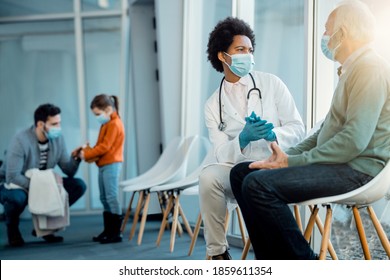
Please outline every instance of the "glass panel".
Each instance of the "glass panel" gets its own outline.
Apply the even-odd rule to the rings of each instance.
[[[304,90],[305,81],[304,70],[305,53],[304,52],[305,33],[304,26],[304,0],[278,0],[274,1],[262,0],[257,0],[255,3],[255,18],[254,27],[256,42],[254,57],[255,57],[255,70],[267,72],[277,75],[286,84],[294,98],[298,109],[303,119],[305,120],[306,104],[306,96]]]
[[[121,6],[121,0],[82,0],[82,10],[85,11],[96,11],[115,10],[120,10]]]
[[[376,42],[375,40],[374,46],[382,56],[384,56],[390,62],[390,43],[389,30],[388,30],[390,23],[389,15],[390,15],[390,1],[372,0],[363,0],[369,6],[374,15],[376,19],[377,27]]]
[[[40,14],[63,13],[73,12],[73,1],[71,0],[17,0],[0,0],[0,17],[18,16],[35,15]]]
[[[202,39],[201,48],[205,50],[204,53],[204,59],[202,59],[202,76],[200,80],[203,81],[201,87],[202,87],[201,104],[205,104],[206,100],[211,96],[218,87],[222,78],[222,74],[216,71],[211,65],[207,58],[207,53],[206,53],[209,36],[210,33],[218,22],[224,19],[232,14],[232,1],[218,0],[208,0],[204,2],[204,7],[202,23]],[[201,118],[201,128],[202,134],[208,137],[208,132],[206,127],[204,124],[204,114],[202,111]],[[203,112],[203,107],[201,107],[201,108]]]
[[[390,22],[389,18],[390,10],[390,1],[370,0],[363,1],[368,4],[375,16],[377,23],[377,33],[376,40],[374,46],[382,56],[390,63],[390,39],[388,30]],[[374,204],[374,208],[375,212],[379,219],[388,237],[390,236],[390,189],[385,198],[383,198]],[[386,259],[386,255],[383,254],[383,250],[381,250],[383,259]]]
[[[33,124],[33,115],[35,108],[44,103],[53,103],[61,108],[62,127],[67,147],[69,152],[81,142],[80,136],[78,101],[76,74],[76,62],[74,50],[75,42],[73,28],[73,21],[53,21],[51,22],[40,22],[13,24],[3,24],[0,33],[0,113],[2,137],[0,139],[0,150],[2,156],[9,143],[10,139],[16,132]],[[85,201],[83,197],[71,209],[85,208]],[[77,176],[82,176],[79,168]]]
[[[280,78],[286,84],[294,98],[297,107],[303,119],[305,120],[306,104],[306,96],[304,90],[305,81],[304,72],[304,44],[305,40],[304,19],[304,0],[278,0],[274,1],[262,0],[256,0],[255,5],[254,16],[255,50],[254,54],[255,64],[254,70],[262,71],[274,74]],[[240,235],[240,232],[237,219],[234,219],[233,234]]]
[[[120,45],[121,39],[120,18],[104,18],[102,19],[87,19],[83,21],[84,38],[85,48],[85,75],[87,108],[88,134],[88,139],[91,146],[95,146],[99,132],[100,126],[92,112],[89,109],[89,105],[93,98],[98,94],[105,93],[111,95],[119,95],[120,75]],[[90,173],[91,208],[102,208],[99,198],[98,177],[98,169],[95,164],[89,165]]]

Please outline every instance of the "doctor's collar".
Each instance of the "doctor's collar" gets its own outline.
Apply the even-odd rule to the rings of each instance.
[[[229,87],[229,88],[234,85],[236,84],[240,84],[246,86],[252,83],[251,79],[249,75],[249,74],[241,78],[236,82],[233,83],[228,81],[225,79],[224,81],[225,85]]]

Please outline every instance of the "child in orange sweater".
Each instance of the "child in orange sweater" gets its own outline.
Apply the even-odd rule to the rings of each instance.
[[[101,126],[98,138],[96,145],[92,148],[88,146],[84,146],[80,153],[80,157],[87,162],[95,162],[99,169],[99,178],[98,178],[100,194],[100,199],[104,208],[103,216],[104,226],[104,231],[97,236],[93,237],[93,241],[103,243],[108,243],[121,242],[122,240],[120,229],[123,217],[118,198],[119,179],[123,160],[123,151],[125,135],[123,124],[118,113],[118,98],[115,96],[110,96],[105,94],[101,94],[94,97],[91,103],[90,107]]]

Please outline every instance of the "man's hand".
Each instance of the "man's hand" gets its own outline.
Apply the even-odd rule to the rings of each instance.
[[[85,160],[84,150],[81,150],[80,153],[80,158],[83,160]]]
[[[81,146],[79,147],[78,147],[72,151],[71,155],[75,160],[80,159],[80,153],[82,149],[82,146]]]
[[[277,144],[276,142],[271,142],[271,147],[273,152],[271,156],[266,160],[260,161],[256,161],[250,164],[248,168],[255,169],[274,169],[288,167],[288,158],[287,154],[284,153]]]

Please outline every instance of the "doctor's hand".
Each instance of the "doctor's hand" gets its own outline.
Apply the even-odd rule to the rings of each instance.
[[[267,159],[262,161],[258,161],[252,162],[249,166],[249,168],[254,169],[275,169],[288,167],[288,156],[281,149],[276,142],[271,142],[271,147],[273,152],[271,156]]]
[[[267,121],[263,120],[258,120],[254,122],[247,118],[246,119],[246,123],[244,127],[239,136],[239,140],[240,148],[243,149],[252,141],[256,141],[261,139],[265,139],[270,133],[274,127],[272,123],[267,123]]]
[[[276,134],[271,130],[266,137],[263,138],[266,140],[272,142],[272,141],[276,141]]]
[[[255,123],[262,120],[261,119],[259,116],[258,117],[254,111],[252,111],[251,115],[247,117],[245,117],[245,120],[248,124],[248,122],[251,123]]]
[[[259,116],[258,117],[254,111],[253,110],[250,116],[245,118],[246,122],[255,123],[262,120],[261,119]],[[268,134],[263,138],[267,141],[273,142],[271,141],[276,141],[276,135],[271,129]],[[270,123],[268,124],[272,124],[272,125],[274,124]]]

